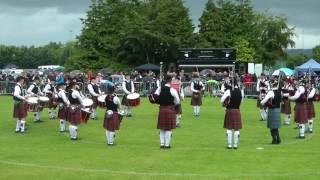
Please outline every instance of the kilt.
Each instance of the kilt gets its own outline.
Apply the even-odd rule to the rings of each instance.
[[[160,106],[159,108],[158,121],[157,128],[163,130],[168,130],[175,129],[176,127],[176,111],[174,110],[174,106]]]
[[[58,103],[56,97],[55,99],[52,94],[48,95],[49,99],[48,109],[49,108],[54,108],[55,109],[57,107]]]
[[[103,127],[109,131],[112,131],[113,132],[120,129],[121,116],[118,112],[113,112],[113,114],[111,118],[107,118],[107,114],[106,116],[105,114],[104,121]]]
[[[67,119],[68,109],[66,105],[64,104],[62,109],[59,108],[58,114],[58,118],[61,119],[66,120]]]
[[[202,104],[202,97],[201,93],[195,94],[197,93],[193,93],[192,95],[191,104],[193,106],[201,106]]]
[[[122,105],[127,106],[129,106],[128,99],[127,100],[127,95],[124,95],[122,101]]]
[[[307,104],[305,103],[296,103],[295,110],[295,122],[301,124],[306,124],[308,121],[308,115]]]
[[[226,111],[224,121],[224,128],[227,129],[232,130],[232,129],[236,130],[240,130],[242,127],[241,114],[239,109],[226,109]]]
[[[25,103],[22,101],[15,101],[14,104],[13,118],[23,119],[24,118],[27,116],[27,111]]]
[[[315,116],[314,104],[313,101],[308,101],[307,104],[307,113],[308,111],[307,115],[308,113],[308,118],[309,120],[314,118]]]
[[[71,105],[68,109],[67,116],[67,120],[70,124],[75,125],[81,124],[82,120],[82,114],[80,105],[75,105],[77,106]],[[72,106],[76,107],[74,108],[76,109],[72,110]]]
[[[283,102],[283,104],[281,104],[281,113],[286,114],[291,114],[292,113],[291,110],[291,103],[289,99],[284,99]]]
[[[98,104],[98,97],[96,96],[92,96],[93,103],[92,108],[95,109],[97,108]]]
[[[267,127],[271,129],[277,129],[281,127],[280,114],[281,111],[280,108],[270,108],[269,107],[268,112]]]

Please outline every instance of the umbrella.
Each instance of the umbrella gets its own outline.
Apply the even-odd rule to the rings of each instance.
[[[152,64],[146,64],[139,66],[135,68],[135,70],[142,71],[146,71],[150,70],[155,71],[160,71],[160,67],[156,65]]]
[[[200,75],[203,76],[205,76],[209,74],[212,75],[215,73],[212,69],[205,69],[201,71],[200,70]]]
[[[60,72],[64,72],[65,70],[65,68],[61,66],[59,67],[54,69],[54,71]]]
[[[102,69],[98,72],[104,75],[106,75],[113,72],[113,70],[109,68],[104,68]]]
[[[272,75],[278,75],[281,73],[279,72],[283,72],[286,76],[292,76],[294,73],[294,71],[288,68],[281,68],[279,69],[275,71],[274,71]]]
[[[78,76],[76,75],[83,73],[79,70],[75,70],[70,72],[70,76],[73,77]]]
[[[18,69],[19,67],[17,65],[13,64],[8,64],[4,66],[3,69]]]

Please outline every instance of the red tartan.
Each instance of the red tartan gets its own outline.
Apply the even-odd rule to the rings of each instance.
[[[74,112],[71,112],[71,107],[68,108],[67,119],[68,122],[70,122],[70,124],[75,125],[81,124],[82,120],[82,115],[81,108],[80,106],[76,106],[76,110],[75,108]]]
[[[176,127],[176,111],[174,110],[174,106],[160,106],[159,109],[158,121],[157,128],[163,130],[168,130],[175,129]]]
[[[192,94],[191,105],[194,106],[201,106],[202,104],[202,97],[201,93],[196,95],[196,93],[194,93]]]
[[[306,124],[308,121],[308,115],[307,104],[305,103],[296,103],[295,110],[295,122],[301,124]]]
[[[107,117],[105,114],[103,127],[109,131],[113,131],[113,132],[120,129],[121,116],[117,113],[119,112],[113,112],[113,116],[111,118],[107,118]]]
[[[292,113],[291,110],[291,104],[290,100],[286,99],[285,100],[284,98],[283,103],[281,106],[281,113],[286,114],[291,114]]]
[[[122,101],[122,105],[129,106],[128,99],[127,100],[127,95],[124,95]]]
[[[64,105],[62,109],[59,108],[58,114],[58,118],[61,119],[66,120],[67,119],[68,109],[64,103]]]
[[[15,102],[14,107],[13,114],[13,118],[23,119],[24,118],[27,116],[27,111],[26,106],[24,102],[20,102],[18,105],[17,102]]]
[[[224,128],[227,129],[232,130],[230,129],[238,130],[242,129],[242,127],[241,114],[239,109],[226,109],[225,117],[224,122]]]
[[[98,104],[98,97],[94,96],[92,96],[93,103],[92,108],[95,109],[97,108]]]
[[[308,101],[307,104],[307,108],[308,114],[307,112],[308,116],[308,119],[313,119],[315,116],[314,104],[313,101]]]

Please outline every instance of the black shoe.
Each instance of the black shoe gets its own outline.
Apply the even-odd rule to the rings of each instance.
[[[36,120],[36,121],[33,122],[35,123],[42,123],[44,121],[40,120]]]
[[[277,144],[281,144],[281,140],[279,139],[277,139]]]
[[[227,149],[231,149],[230,150],[233,148],[228,146],[227,145]]]
[[[233,147],[233,149],[237,150],[238,149],[237,145],[236,147]]]
[[[298,139],[305,139],[305,136],[298,136]]]
[[[74,141],[75,141],[79,140],[79,138],[69,138]]]
[[[163,148],[167,149],[171,149],[171,146],[166,146]]]
[[[128,115],[126,116],[128,117],[132,117],[132,115],[130,114]]]
[[[15,130],[15,133],[20,133],[20,128],[19,130]]]
[[[66,133],[66,130],[62,131],[59,132],[61,133]]]
[[[164,145],[160,145],[160,149],[164,149],[166,147]]]
[[[274,138],[271,143],[272,144],[277,144],[277,142]]]

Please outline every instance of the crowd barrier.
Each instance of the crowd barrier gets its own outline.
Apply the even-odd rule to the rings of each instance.
[[[156,83],[154,82],[136,82],[134,83],[135,89],[135,91],[139,93],[142,96],[146,96],[150,94],[156,87]],[[12,95],[14,90],[15,83],[14,82],[4,81],[0,81],[0,95]],[[214,97],[217,96],[221,96],[220,86],[218,85],[205,85],[205,96],[210,96]],[[243,84],[245,95],[247,97],[256,97],[259,95],[256,91],[256,83],[252,83],[248,84]],[[191,88],[191,83],[189,82],[182,82],[182,87],[184,91],[185,96],[190,96],[192,95]],[[89,93],[87,87],[88,83],[78,83],[78,85],[80,89],[84,95],[89,95]],[[116,93],[119,95],[123,95],[124,93],[122,90],[122,85],[121,83],[117,83],[115,84],[116,88]],[[106,91],[108,86],[102,85],[101,88],[102,91]]]

